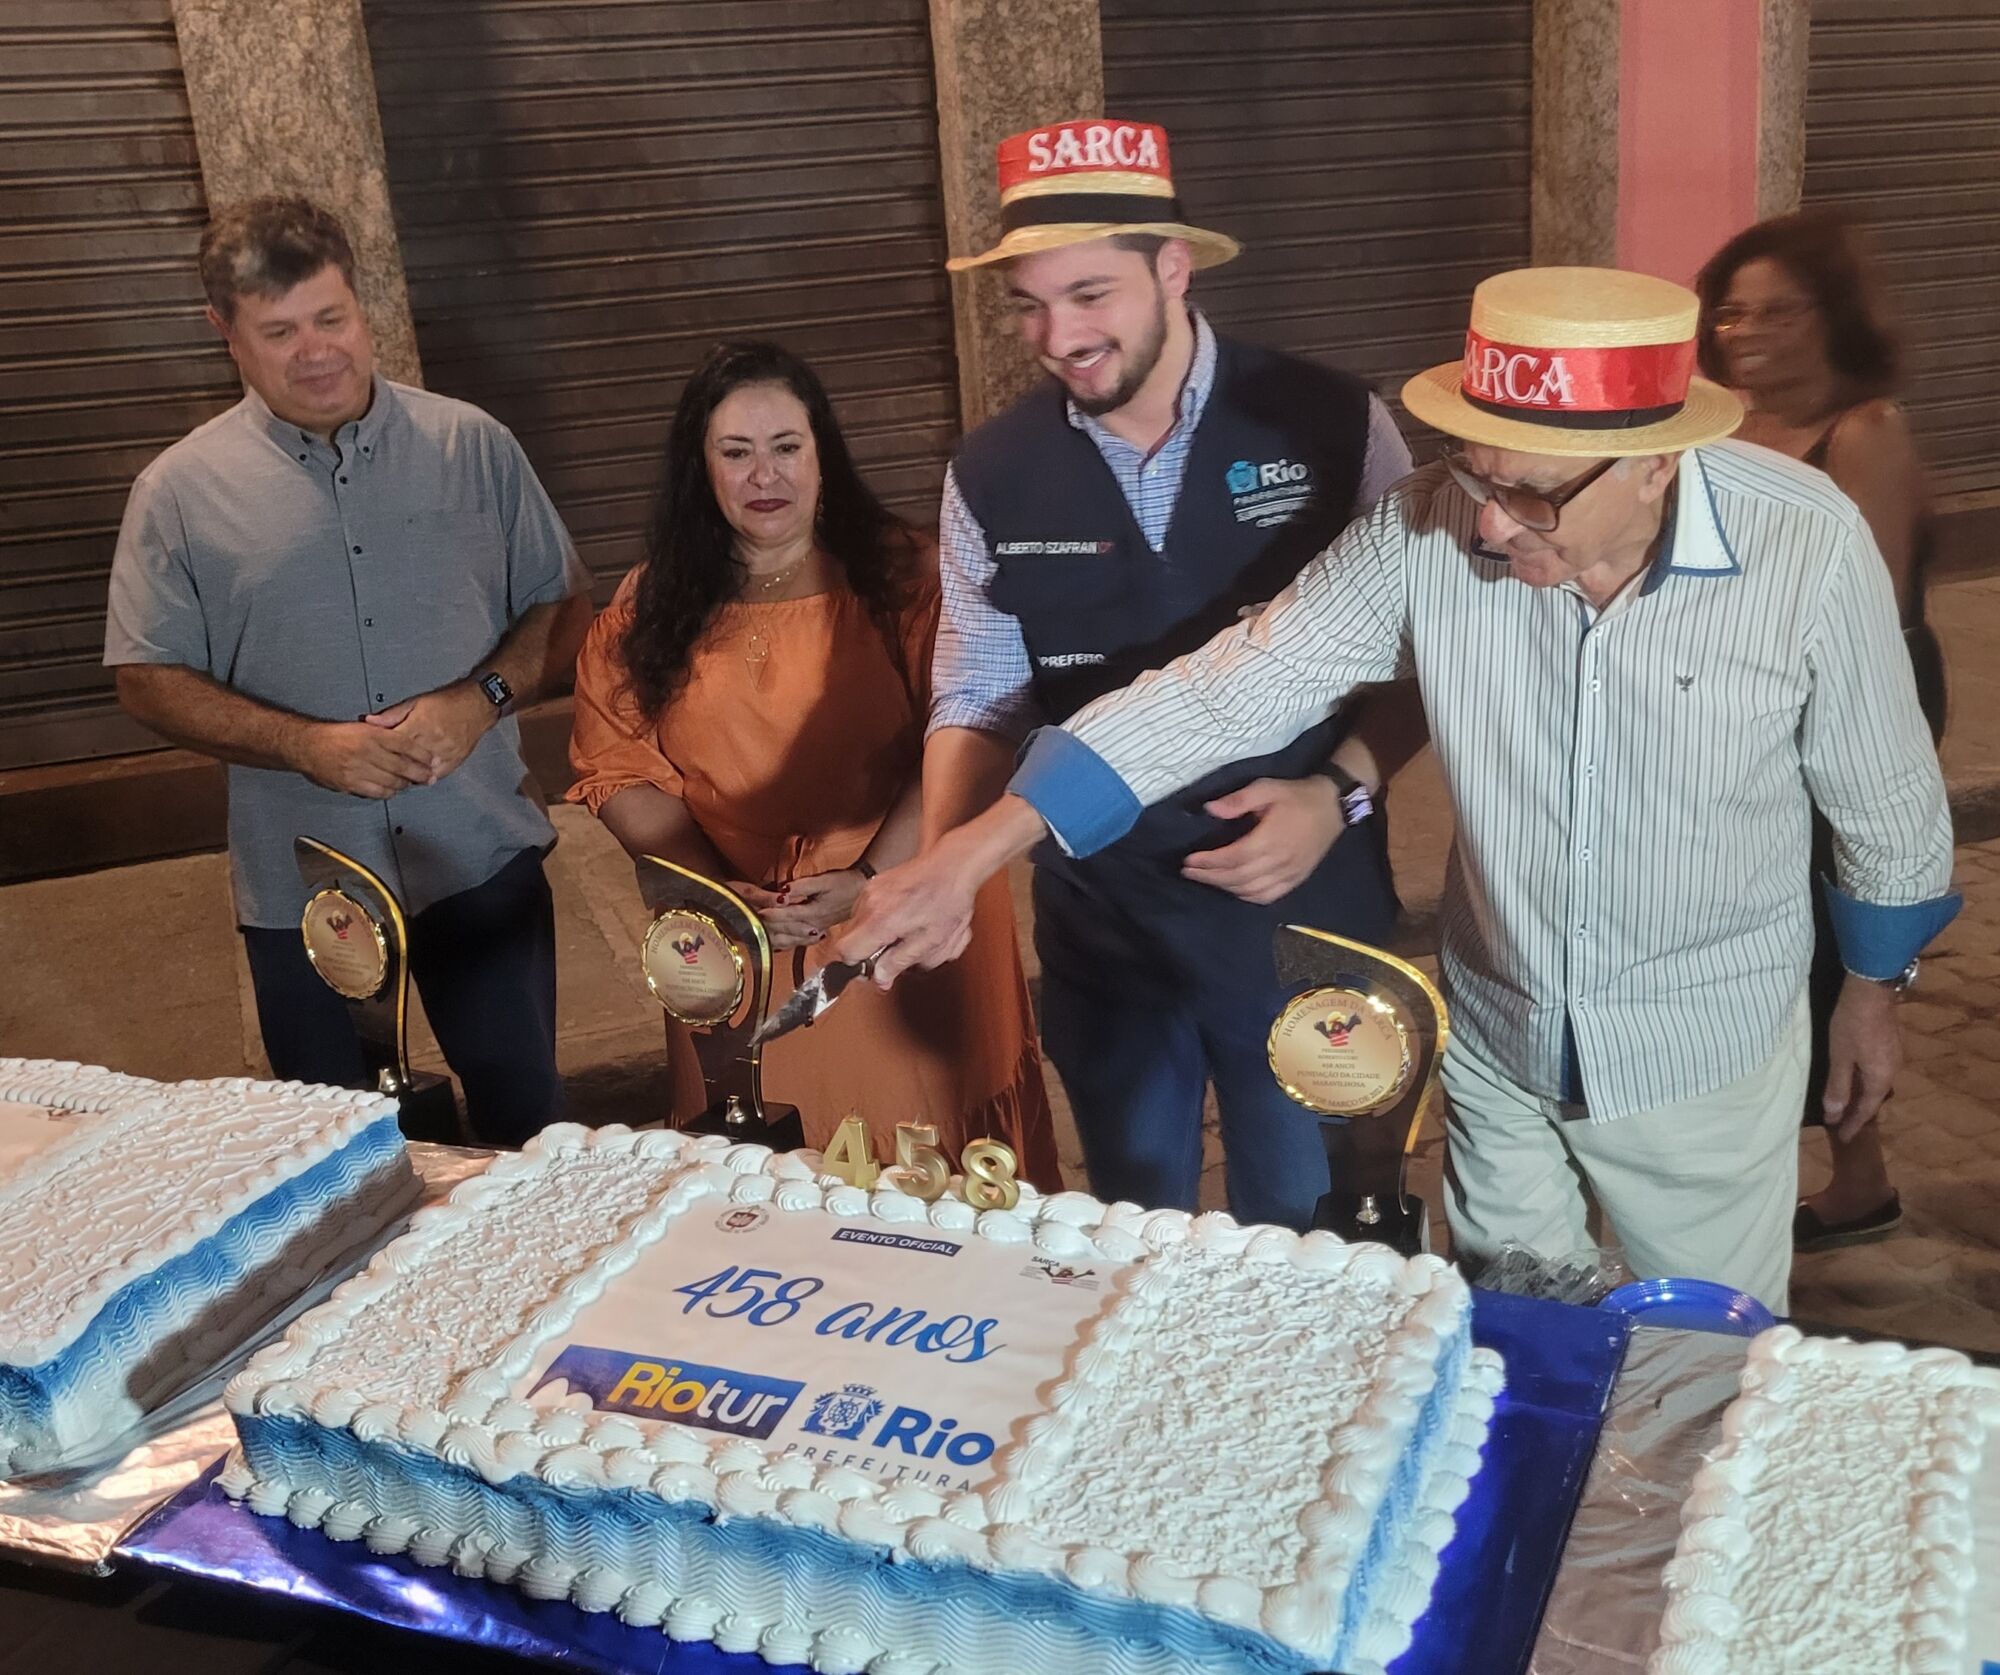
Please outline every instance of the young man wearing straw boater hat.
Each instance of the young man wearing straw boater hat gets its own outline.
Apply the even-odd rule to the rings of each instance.
[[[1404,481],[1255,618],[1039,734],[996,807],[866,892],[845,940],[868,951],[892,943],[877,979],[950,955],[978,880],[1047,831],[1088,856],[1209,765],[1308,727],[1357,684],[1417,674],[1458,824],[1441,917],[1441,965],[1451,1004],[1448,1214],[1459,1253],[1477,1262],[1513,1241],[1558,1258],[1585,1244],[1593,1198],[1637,1273],[1720,1280],[1784,1309],[1797,1164],[1794,1125],[1806,1078],[1810,888],[1824,888],[1850,976],[1831,1027],[1833,1119],[1852,1131],[1875,1117],[1901,1059],[1894,1003],[1925,944],[1954,914],[1949,813],[1883,567],[1857,509],[1820,474],[1764,449],[1723,442],[1741,418],[1733,396],[1693,376],[1696,298],[1666,281],[1600,269],[1503,273],[1478,287],[1464,357],[1416,376],[1403,390],[1410,413],[1457,440],[1456,452]],[[1809,879],[1808,821],[1815,803],[1834,827],[1837,877]]]
[[[1084,120],[1030,130],[1001,145],[1002,240],[951,268],[1000,267],[1027,345],[1050,379],[962,443],[946,485],[941,537],[944,602],[923,781],[927,835],[934,839],[1001,794],[1024,736],[1205,640],[1288,584],[1307,560],[1409,468],[1409,455],[1387,412],[1358,379],[1217,335],[1187,300],[1191,274],[1234,258],[1235,240],[1190,224],[1173,193],[1166,133],[1155,125]],[[1281,1003],[1270,954],[1272,928],[1298,918],[1374,941],[1389,932],[1395,910],[1380,819],[1362,818],[1378,772],[1368,743],[1404,755],[1422,739],[1413,694],[1376,704],[1364,741],[1338,717],[1216,757],[1097,856],[1041,851],[1034,886],[1045,1045],[1071,1097],[1094,1189],[1105,1197],[1194,1208],[1200,1181],[1203,1092],[1217,1088],[1231,1206],[1245,1218],[1305,1224],[1328,1179],[1318,1131],[1276,1088],[1263,1055],[1270,1020]]]

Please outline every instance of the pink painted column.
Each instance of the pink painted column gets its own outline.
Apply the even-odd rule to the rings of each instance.
[[[1724,240],[1758,219],[1763,35],[1761,8],[1751,0],[1624,0],[1620,22],[1619,103],[1619,179],[1616,236],[1617,265],[1685,283]]]

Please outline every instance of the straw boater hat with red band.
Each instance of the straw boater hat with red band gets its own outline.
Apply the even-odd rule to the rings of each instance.
[[[1124,234],[1149,234],[1188,241],[1196,268],[1220,265],[1240,253],[1240,245],[1230,237],[1187,224],[1172,183],[1166,131],[1156,124],[1084,118],[1043,126],[1008,138],[998,148],[1002,239],[982,254],[953,259],[946,265],[954,273],[1068,245]]]
[[[1463,358],[1416,374],[1401,392],[1408,412],[1427,425],[1469,442],[1532,454],[1607,457],[1672,452],[1726,437],[1742,423],[1743,407],[1732,393],[1694,373],[1698,300],[1690,290],[1661,278],[1606,268],[1552,267],[1516,270],[1491,277],[1476,287]]]

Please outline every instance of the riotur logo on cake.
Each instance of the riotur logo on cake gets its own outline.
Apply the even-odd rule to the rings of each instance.
[[[566,1346],[530,1392],[530,1398],[560,1381],[569,1392],[585,1393],[598,1410],[664,1420],[760,1440],[768,1438],[803,1390],[803,1383],[679,1360],[636,1355],[631,1352],[579,1345]]]

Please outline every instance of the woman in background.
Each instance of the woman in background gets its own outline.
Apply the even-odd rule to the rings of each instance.
[[[1945,701],[1942,653],[1925,619],[1924,572],[1930,533],[1924,472],[1899,403],[1899,356],[1868,261],[1852,225],[1836,213],[1816,209],[1767,220],[1740,233],[1712,257],[1695,282],[1702,304],[1700,349],[1703,372],[1732,388],[1745,402],[1746,419],[1736,438],[1766,446],[1821,469],[1856,503],[1870,527],[1895,589],[1922,707],[1936,741],[1943,733]],[[1795,1218],[1795,1247],[1803,1252],[1886,1237],[1901,1223],[1901,1202],[1887,1172],[1878,1121],[1856,1129],[1828,1124],[1833,1177],[1824,1189],[1801,1200]],[[1809,987],[1815,1039],[1805,1121],[1812,1124],[1843,1105],[1847,1090],[1827,1088],[1827,1029],[1845,975],[1820,893],[1815,889],[1816,949]],[[1829,828],[1814,814],[1814,875],[1832,876]]]
[[[819,380],[805,364],[774,344],[722,344],[690,376],[674,415],[644,560],[593,626],[577,667],[571,800],[586,803],[632,856],[657,855],[732,886],[762,917],[779,958],[774,1006],[818,964],[828,931],[848,917],[867,877],[913,856],[919,843],[920,764],[939,602],[934,545],[887,511],[857,473]],[[1005,879],[997,879],[980,901],[971,946],[961,960],[888,993],[859,982],[818,1023],[769,1043],[762,1062],[766,1094],[800,1108],[808,1144],[822,1148],[843,1116],[857,1112],[868,1124],[879,1157],[893,1158],[897,1123],[933,1122],[949,1159],[970,1139],[990,1134],[1015,1148],[1023,1179],[1060,1189],[1050,1117]],[[695,1114],[691,1044],[677,1027],[668,1033],[677,1071],[676,1117]]]

